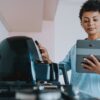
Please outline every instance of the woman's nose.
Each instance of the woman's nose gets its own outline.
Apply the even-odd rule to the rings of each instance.
[[[88,26],[92,26],[94,24],[93,20],[90,20],[88,24],[90,25]]]

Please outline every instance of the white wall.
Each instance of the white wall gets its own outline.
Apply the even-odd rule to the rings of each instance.
[[[76,4],[74,0],[72,1],[74,2],[71,2],[72,0],[69,2],[66,0],[60,0],[57,11],[55,19],[55,61],[58,62],[64,59],[65,55],[67,54],[69,50],[76,41],[78,39],[84,39],[86,37],[86,33],[83,30],[80,24],[79,15],[80,6],[83,4],[80,2],[76,2]],[[70,79],[71,72],[68,73]],[[62,79],[61,80],[62,82]]]
[[[78,15],[79,17],[79,12],[81,3],[76,4],[78,3],[73,4],[75,3],[70,3],[68,4],[67,0],[60,0],[57,11],[55,19],[55,59],[57,62],[63,59],[69,50],[78,38],[79,39],[83,39],[87,36],[86,35],[82,28],[80,24],[80,21]]]
[[[7,37],[8,37],[8,31],[7,30],[1,21],[0,22],[0,41],[1,41]]]

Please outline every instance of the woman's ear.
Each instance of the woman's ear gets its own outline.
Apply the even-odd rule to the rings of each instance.
[[[80,25],[83,27],[82,21],[80,21]]]
[[[82,21],[80,21],[81,26],[83,26],[82,23]]]

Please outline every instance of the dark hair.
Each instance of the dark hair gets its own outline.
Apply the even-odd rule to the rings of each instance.
[[[82,20],[83,13],[87,11],[96,11],[100,12],[100,0],[87,0],[82,6],[80,10],[79,15],[80,20]]]

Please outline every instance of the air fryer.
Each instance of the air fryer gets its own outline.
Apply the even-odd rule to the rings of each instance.
[[[29,83],[32,82],[33,78],[32,80],[31,67],[31,62],[30,55],[32,55],[34,60],[37,59],[39,59],[37,55],[35,53],[33,56],[33,52],[35,52],[37,53],[32,39],[27,37],[23,37],[19,36],[20,37],[15,36],[17,37],[10,37],[2,41],[0,45],[0,82],[4,82],[6,81],[13,82],[17,81],[21,82],[25,82]],[[35,51],[32,52],[32,50],[33,50]]]

